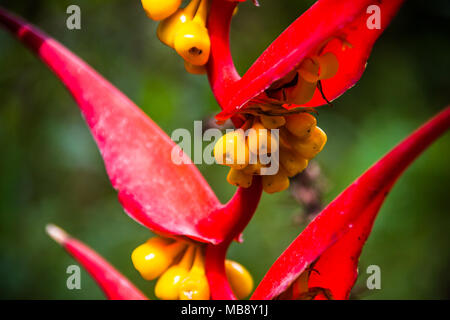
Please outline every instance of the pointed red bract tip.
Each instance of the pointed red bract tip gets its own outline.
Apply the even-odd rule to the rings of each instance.
[[[63,230],[56,226],[51,224],[46,227],[47,234],[63,247],[86,269],[106,295],[108,299],[115,300],[147,300],[147,297],[138,289],[124,276],[99,255],[81,242],[73,238]]]
[[[239,220],[233,225],[233,229],[228,233],[228,237],[219,245],[209,245],[206,247],[205,258],[206,274],[210,287],[211,298],[214,300],[234,300],[236,299],[228,281],[225,270],[225,265],[226,253],[233,240],[238,239],[240,235],[250,221],[256,209],[262,194],[262,180],[260,176],[254,176],[251,187],[247,189],[243,188],[239,188],[237,192],[234,196],[222,209],[219,214],[228,217],[238,216]]]
[[[334,298],[342,299],[347,298],[356,278],[356,271],[357,263],[362,247],[370,232],[372,224],[385,197],[402,172],[433,142],[448,130],[450,126],[450,108],[449,106],[403,141],[377,162],[344,191],[319,214],[291,244],[281,255],[271,267],[253,294],[252,299],[273,299],[285,291],[294,280],[310,265],[315,262],[314,267],[319,273],[311,275],[310,286],[319,286],[330,290]]]

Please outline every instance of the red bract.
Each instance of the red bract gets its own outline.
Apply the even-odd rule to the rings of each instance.
[[[208,65],[208,73],[213,91],[223,111],[218,115],[218,119],[227,119],[247,104],[251,104],[251,100],[261,94],[260,100],[266,98],[263,93],[272,83],[288,74],[306,57],[323,45],[322,51],[335,53],[339,62],[339,71],[334,77],[322,81],[323,90],[328,100],[332,101],[354,85],[360,78],[365,68],[370,53],[375,41],[385,29],[403,2],[403,0],[377,1],[376,5],[380,8],[381,18],[381,29],[369,29],[366,25],[368,17],[367,8],[374,3],[369,0],[321,0],[317,2],[286,29],[262,54],[240,79],[232,63],[228,35],[231,18],[236,3],[220,0],[213,0],[208,25],[211,35],[211,59]],[[313,98],[303,106],[312,107],[327,104],[317,89]]]

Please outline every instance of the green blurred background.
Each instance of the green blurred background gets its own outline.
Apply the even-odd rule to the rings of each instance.
[[[51,299],[102,299],[103,294],[83,270],[81,291],[66,289],[66,267],[76,262],[45,235],[44,226],[52,221],[97,250],[145,292],[152,296],[152,283],[142,280],[133,267],[130,258],[131,251],[149,237],[150,233],[125,215],[107,178],[101,158],[75,103],[55,77],[31,54],[5,32],[0,32],[0,298]],[[449,53],[450,1],[408,1],[374,48],[367,70],[357,85],[336,101],[334,108],[321,109],[318,121],[329,137],[328,145],[317,158],[328,184],[324,199],[327,204],[369,166],[409,133],[450,102]],[[0,4],[37,25],[84,59],[132,99],[169,134],[176,128],[193,129],[193,121],[207,118],[219,111],[205,77],[186,74],[180,57],[157,41],[155,34],[157,24],[146,18],[138,0],[28,1],[10,1],[0,0]],[[450,140],[448,133],[422,155],[401,178],[383,206],[360,260],[360,275],[354,297],[366,299],[441,299],[450,297],[450,228],[449,179]],[[232,246],[228,256],[247,266],[258,282],[276,258],[305,226],[299,222],[302,208],[287,191],[276,195],[264,195],[254,218],[244,233],[246,243]],[[259,9],[248,3],[243,4],[232,25],[232,48],[238,70],[243,73],[268,44],[314,1],[262,1]],[[215,165],[199,167],[222,201],[228,200],[236,189],[225,182],[226,168]],[[79,4],[82,11],[82,30],[72,32],[65,27],[66,9],[69,4]],[[380,265],[382,274],[382,290],[368,291],[363,289],[367,278],[366,267],[372,264]]]

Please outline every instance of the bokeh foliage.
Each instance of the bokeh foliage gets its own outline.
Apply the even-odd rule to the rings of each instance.
[[[130,252],[149,236],[149,232],[125,215],[107,178],[101,158],[74,101],[54,76],[31,54],[5,32],[0,32],[0,298],[65,299],[103,298],[102,293],[83,270],[82,289],[71,291],[66,288],[66,267],[75,262],[44,234],[44,226],[50,222],[56,223],[97,250],[148,294],[153,285],[142,280],[131,265]],[[442,1],[408,1],[375,47],[366,71],[359,83],[329,107],[319,109],[319,125],[328,133],[329,143],[317,159],[330,184],[325,197],[329,202],[370,165],[415,128],[450,102],[449,53],[450,2]],[[156,24],[146,18],[138,0],[22,1],[0,0],[0,4],[39,26],[84,59],[132,99],[168,133],[177,128],[193,129],[193,121],[207,118],[219,111],[205,77],[189,75],[184,70],[181,59],[172,51],[157,41],[155,36]],[[402,177],[391,193],[382,209],[361,258],[356,298],[379,299],[450,298],[450,236],[449,171],[450,141],[448,134],[430,148]],[[246,241],[241,245],[233,245],[228,255],[247,266],[258,282],[276,258],[304,227],[293,222],[302,209],[287,192],[275,195],[264,195],[258,211],[244,234]],[[232,25],[232,48],[238,69],[243,72],[271,41],[314,1],[261,1],[262,7],[256,9],[249,3],[243,4]],[[229,199],[235,188],[225,183],[226,169],[216,165],[200,168],[222,201]],[[382,273],[382,290],[365,292],[366,267],[372,264],[380,265]],[[82,30],[72,32],[65,27],[66,9],[69,4],[79,4],[82,11]]]

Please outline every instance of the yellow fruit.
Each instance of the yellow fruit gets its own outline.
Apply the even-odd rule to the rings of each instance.
[[[227,133],[218,140],[214,147],[214,156],[217,163],[229,166],[235,169],[242,169],[248,165],[249,159],[249,154],[247,145],[245,139],[245,134],[243,130],[239,129],[232,132]]]
[[[256,175],[260,174],[260,171],[263,166],[260,162],[258,162],[254,164],[249,164],[248,166],[243,169],[242,168],[242,172],[248,175]]]
[[[180,6],[182,1],[180,0],[141,0],[142,5],[148,17],[152,19],[157,21],[162,20],[168,17],[174,13]]]
[[[290,141],[294,139],[295,141],[295,136],[290,133],[287,129],[285,125],[284,127],[281,128],[279,132],[279,142],[280,148],[290,149],[292,148],[291,146]]]
[[[285,118],[282,116],[268,116],[262,115],[260,118],[263,126],[268,129],[273,129],[278,128],[282,126],[286,123]]]
[[[243,170],[239,170],[231,168],[229,172],[227,177],[227,181],[231,184],[240,187],[247,188],[251,186],[252,182],[252,175],[250,174],[246,174]]]
[[[162,275],[158,280],[155,287],[155,294],[157,298],[164,300],[177,300],[179,297],[179,293],[181,284],[185,279],[190,271],[177,265],[171,267],[166,271]]]
[[[230,260],[225,260],[225,266],[227,278],[234,293],[238,299],[243,299],[250,295],[250,294],[253,289],[253,280],[251,275],[246,268],[245,268],[240,264],[234,261]]]
[[[311,83],[316,84],[319,79],[319,75],[320,65],[316,59],[306,58],[301,64],[298,70],[299,77],[308,82]]]
[[[310,136],[313,128],[317,125],[317,121],[315,117],[308,113],[302,111],[302,113],[291,115],[286,118],[286,124],[285,126],[292,134],[301,139],[304,139]]]
[[[164,272],[158,280],[155,287],[155,294],[159,299],[166,300],[175,300],[179,298],[179,295],[181,284],[188,275],[193,261],[193,257],[196,247],[191,245],[186,251],[178,264],[169,268],[168,270]]]
[[[210,296],[209,284],[206,277],[205,272],[203,253],[201,248],[196,248],[195,259],[187,277],[183,281],[180,286],[179,297],[180,300],[208,300]]]
[[[204,273],[193,273],[191,272],[189,276],[185,278],[180,287],[179,296],[179,300],[207,300],[210,298],[210,294],[209,285],[206,277]]]
[[[318,127],[314,127],[312,130],[311,135],[308,139],[304,140],[300,140],[293,144],[293,148],[298,155],[302,157],[307,159],[311,159],[315,157],[323,148],[326,143],[327,139],[325,132]]]
[[[172,48],[174,48],[174,40],[177,33],[180,29],[182,25],[194,19],[194,15],[198,7],[199,0],[192,0],[189,5],[184,8],[179,9],[169,17],[159,23],[157,30],[157,35],[160,41]]]
[[[313,97],[318,83],[312,83],[305,80],[299,76],[297,84],[295,86],[284,89],[284,92],[286,97],[285,102],[298,105],[303,105],[309,102]]]
[[[188,72],[192,74],[204,74],[207,72],[205,67],[203,66],[195,66],[186,61],[185,61],[184,65],[187,72]]]
[[[305,159],[300,157],[293,152],[290,151],[285,149],[281,149],[280,152],[280,163],[286,171],[289,177],[292,177],[303,171],[307,166],[309,161]]]
[[[263,176],[263,190],[269,194],[282,191],[287,189],[289,186],[289,179],[287,174],[284,169],[280,166],[278,173],[274,175],[267,175]]]
[[[327,79],[331,78],[336,74],[338,70],[339,64],[337,57],[331,52],[327,52],[322,55],[315,58],[315,59],[320,66],[320,72],[319,79]]]
[[[208,61],[210,53],[210,48],[211,44],[207,28],[196,21],[188,21],[180,26],[176,33],[174,40],[174,47],[178,54],[186,61],[195,66],[204,66]]]

